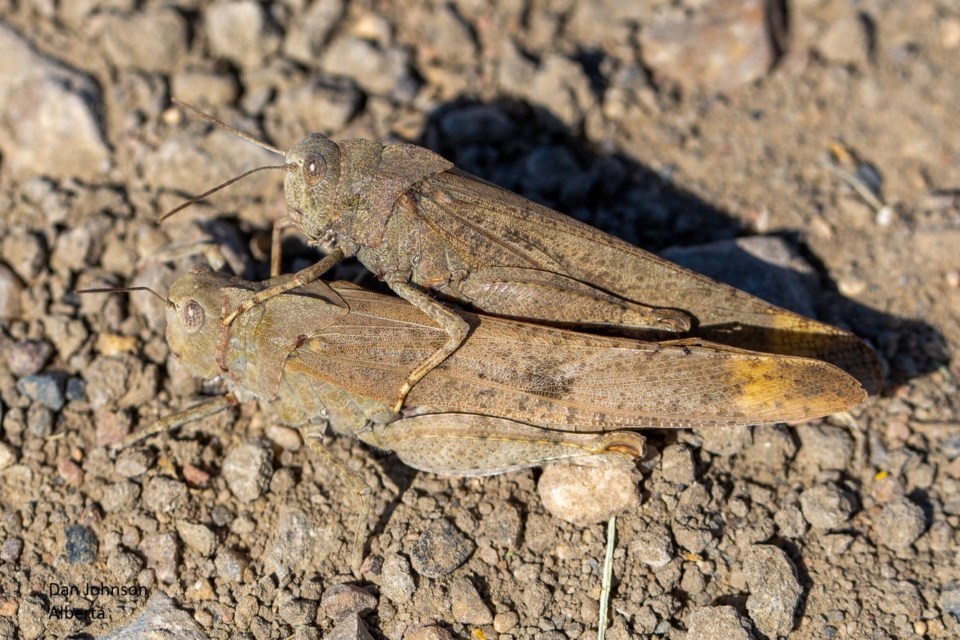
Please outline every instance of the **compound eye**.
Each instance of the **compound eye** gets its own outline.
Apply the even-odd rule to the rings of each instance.
[[[316,153],[311,153],[304,156],[303,167],[303,172],[305,181],[308,186],[313,186],[322,180],[326,174],[327,166],[323,157]]]
[[[194,300],[189,300],[181,309],[181,321],[185,331],[189,334],[193,334],[200,330],[204,323],[205,319],[205,313],[203,308],[199,303]]]

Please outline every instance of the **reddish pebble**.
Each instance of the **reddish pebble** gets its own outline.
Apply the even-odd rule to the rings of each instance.
[[[97,446],[105,447],[117,444],[123,440],[131,431],[132,420],[129,412],[123,411],[118,412],[110,411],[100,411],[96,416],[96,440]]]
[[[19,607],[19,601],[15,598],[8,598],[4,599],[0,599],[0,617],[9,618],[16,615]]]
[[[68,459],[63,459],[58,462],[57,468],[59,476],[69,485],[74,486],[78,486],[83,483],[84,476],[84,472],[78,464],[72,460]]]
[[[210,482],[210,474],[203,470],[190,464],[186,464],[183,468],[182,473],[185,481],[191,486],[204,487]]]

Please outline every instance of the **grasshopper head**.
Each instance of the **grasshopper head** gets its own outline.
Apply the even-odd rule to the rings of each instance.
[[[168,344],[190,373],[198,377],[211,378],[219,374],[216,351],[221,328],[221,290],[237,279],[224,273],[214,272],[208,265],[200,265],[174,282],[169,289],[166,316],[166,333]]]
[[[294,223],[313,239],[319,239],[329,230],[338,217],[336,194],[341,173],[341,155],[338,145],[321,134],[312,133],[292,147],[286,155],[287,168],[284,187],[289,214]]]

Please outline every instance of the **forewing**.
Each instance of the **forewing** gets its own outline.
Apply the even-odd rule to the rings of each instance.
[[[429,406],[443,403],[443,397],[456,397],[459,411],[493,414],[560,429],[589,431],[625,427],[680,427],[770,423],[812,419],[851,408],[865,399],[864,391],[855,379],[834,366],[814,360],[726,349],[722,346],[696,343],[662,344],[606,338],[486,318],[467,344],[416,387],[407,400]]]
[[[404,301],[360,290],[338,290],[350,307],[350,313],[340,317],[333,323],[308,335],[290,355],[284,367],[314,376],[318,380],[337,385],[352,393],[380,402],[392,404],[397,391],[414,369],[444,343],[446,335],[425,316]]]

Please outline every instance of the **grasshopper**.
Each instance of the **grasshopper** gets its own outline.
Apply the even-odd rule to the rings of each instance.
[[[444,305],[442,301],[455,301],[492,315],[583,329],[600,329],[631,336],[656,338],[692,336],[748,350],[813,358],[832,363],[856,377],[871,394],[879,389],[878,366],[873,350],[851,333],[775,306],[746,293],[683,268],[557,212],[456,169],[449,161],[425,148],[410,144],[385,145],[360,138],[336,142],[318,133],[309,134],[286,152],[258,140],[185,104],[174,102],[285,158],[284,165],[256,168],[284,170],[284,190],[290,221],[315,244],[329,251],[325,258],[286,281],[256,293],[224,318],[225,325],[257,304],[316,279],[342,259],[354,256],[397,294],[442,326],[447,338],[400,382],[391,407],[397,412],[415,384],[463,345],[471,328],[465,316]],[[162,219],[244,176],[239,176],[166,213]]]
[[[370,512],[370,488],[322,446],[324,427],[394,453],[410,467],[441,474],[471,476],[488,475],[565,460],[588,457],[617,463],[644,455],[644,439],[634,429],[697,427],[802,421],[849,409],[867,398],[863,387],[842,369],[818,360],[751,352],[694,339],[658,342],[595,335],[466,312],[461,313],[471,331],[461,347],[422,378],[406,398],[402,413],[391,410],[396,389],[424,359],[447,340],[445,329],[429,315],[396,297],[371,292],[348,283],[315,281],[266,300],[225,326],[222,321],[231,310],[273,286],[291,281],[287,276],[256,284],[200,266],[174,282],[166,300],[167,340],[172,351],[196,377],[226,379],[230,393],[168,417],[131,436],[121,446],[254,398],[272,406],[281,422],[298,427],[311,449],[335,468],[342,481],[361,501],[353,553],[353,569],[358,569]]]

